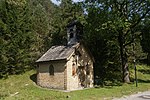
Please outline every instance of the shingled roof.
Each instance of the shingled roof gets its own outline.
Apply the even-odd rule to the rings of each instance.
[[[53,46],[40,58],[35,62],[43,62],[48,61],[61,60],[66,59],[75,51],[75,47],[78,45],[73,45],[75,46]]]

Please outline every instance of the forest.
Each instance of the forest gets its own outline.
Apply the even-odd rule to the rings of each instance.
[[[70,0],[62,0],[60,5],[53,4],[50,0],[0,0],[0,78],[6,78],[14,74],[20,74],[25,72],[36,68],[35,61],[45,52],[53,45],[66,45],[67,39],[66,27],[69,22],[73,20],[77,20],[81,22],[84,27],[83,40],[86,44],[90,50],[93,55],[95,60],[94,67],[94,74],[95,78],[101,80],[99,84],[104,84],[105,81],[110,81],[114,82],[119,81],[128,83],[134,80],[130,78],[130,69],[134,69],[134,63],[139,64],[150,64],[150,0],[85,0],[81,2],[76,3]]]

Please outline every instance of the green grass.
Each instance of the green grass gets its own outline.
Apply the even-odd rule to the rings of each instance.
[[[15,75],[11,76],[7,79],[3,80],[2,78],[0,81],[0,99],[3,100],[3,99],[6,100],[68,100],[103,100],[104,98],[107,99],[111,99],[114,97],[120,97],[124,95],[128,95],[133,93],[137,93],[139,91],[143,91],[150,90],[150,67],[148,66],[141,66],[139,65],[137,66],[138,70],[138,80],[139,78],[138,88],[137,86],[136,88],[134,83],[128,84],[124,84],[121,86],[107,86],[96,88],[81,90],[69,92],[64,92],[53,90],[41,88],[37,86],[36,85],[30,78],[35,72],[36,71],[29,71],[21,75]],[[134,70],[131,71],[131,76],[133,77]],[[68,99],[67,97],[68,95]]]

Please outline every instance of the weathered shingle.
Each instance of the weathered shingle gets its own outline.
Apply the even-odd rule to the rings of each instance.
[[[49,61],[58,60],[67,59],[75,50],[74,46],[69,47],[71,46],[52,46],[43,56],[36,61],[36,62],[40,62]]]

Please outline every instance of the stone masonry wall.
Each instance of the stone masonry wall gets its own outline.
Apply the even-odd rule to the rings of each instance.
[[[72,70],[73,61],[73,57],[71,57],[69,61],[67,63],[67,90],[73,90],[78,89],[79,86],[78,85],[79,81],[78,83],[78,77],[75,73],[75,75],[72,75],[72,72],[73,68]],[[76,66],[76,65],[75,64],[75,66]]]
[[[39,64],[39,66],[37,78],[37,84],[43,87],[58,89],[65,89],[65,86],[66,84],[64,80],[65,78],[65,74],[66,62],[64,61],[65,62],[59,61],[61,62],[44,62]],[[54,66],[54,75],[50,75],[49,72],[49,66],[52,65]]]
[[[72,55],[67,63],[67,90],[74,90],[82,88],[86,88],[93,87],[93,62],[89,55],[88,54],[88,53],[83,46],[80,46],[78,49],[78,50],[81,54],[81,57],[80,55],[77,62],[77,58],[75,53],[74,52],[73,57]],[[81,64],[85,67],[84,69],[85,71],[85,76],[84,87],[82,87],[80,81],[83,80],[79,77],[79,73],[77,71],[78,70],[80,65],[83,61],[83,64]],[[73,71],[73,66],[72,68],[73,64],[75,64],[74,66],[76,66],[76,73],[75,75],[72,75]],[[89,74],[86,73],[88,71],[86,70],[89,69]],[[88,64],[88,68],[87,67],[86,65]],[[78,63],[81,62],[80,64]]]
[[[84,67],[85,65],[85,70],[87,70],[87,65],[89,68],[88,67],[89,71],[89,75],[88,76],[86,72],[86,76],[86,81],[85,81],[87,89],[89,87],[93,87],[94,82],[94,78],[93,73],[94,75],[93,66],[93,62],[90,56],[86,50],[83,45],[79,45],[81,46],[78,48],[78,51],[82,54],[81,57],[80,57],[78,62],[83,63]]]

